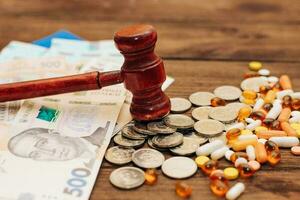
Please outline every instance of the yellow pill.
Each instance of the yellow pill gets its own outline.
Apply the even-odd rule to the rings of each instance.
[[[250,135],[254,133],[252,131],[248,129],[245,129],[241,131],[241,135]]]
[[[246,90],[242,92],[242,96],[246,99],[256,99],[257,95],[257,93],[255,91],[251,90]]]
[[[300,129],[296,129],[296,135],[299,139],[300,137]]]
[[[268,129],[268,128],[263,126],[259,126],[255,128],[255,133],[257,133],[261,131],[267,131]]]
[[[249,69],[252,71],[259,71],[262,67],[262,63],[261,62],[253,61],[249,63]]]
[[[232,167],[228,167],[224,169],[224,177],[229,180],[233,180],[238,178],[239,172],[236,168]]]
[[[296,129],[294,130],[300,129],[300,123],[291,123],[290,126],[294,129]]]
[[[248,105],[254,105],[255,104],[255,100],[253,99],[246,99],[246,98],[242,100],[242,102]]]
[[[203,166],[206,162],[210,160],[207,156],[198,156],[195,160],[196,163],[198,167],[199,167]]]

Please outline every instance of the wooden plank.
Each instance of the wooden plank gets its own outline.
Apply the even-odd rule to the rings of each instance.
[[[247,70],[247,62],[218,62],[212,61],[208,62],[192,61],[165,61],[167,73],[175,78],[175,81],[167,91],[167,94],[172,97],[188,97],[192,92],[201,91],[213,91],[214,88],[221,85],[232,85],[239,86],[243,72]],[[274,167],[271,167],[267,164],[250,179],[243,179],[239,178],[238,180],[244,182],[246,186],[246,192],[238,199],[272,199],[276,200],[289,199],[298,199],[300,194],[300,165],[299,167],[300,158],[291,154],[289,149],[281,149],[282,157],[281,163]],[[118,199],[122,200],[157,199],[167,200],[172,199],[179,199],[174,192],[176,180],[165,177],[159,169],[159,182],[154,186],[149,186],[145,185],[137,189],[126,191],[117,189],[109,183],[109,176],[113,169],[119,168],[105,161],[104,161],[101,168],[96,184],[92,193],[91,199]],[[191,199],[219,199],[212,194],[209,188],[209,179],[198,170],[196,174],[191,178],[183,180],[192,186],[193,190],[193,194]],[[272,74],[278,76],[286,72],[291,77],[295,91],[300,91],[300,72],[298,64],[290,63],[264,63],[265,67],[271,70]],[[231,164],[223,158],[219,163],[219,168],[223,169]],[[170,153],[165,153],[165,157],[170,157]],[[236,181],[231,181],[229,185],[233,185]]]
[[[226,24],[220,23],[216,25],[209,25],[198,23],[179,23],[158,22],[152,24],[157,28],[159,36],[157,51],[162,57],[172,59],[176,58],[181,59],[220,60],[253,60],[278,61],[299,62],[300,42],[299,31],[300,33],[300,24],[293,25],[289,24]],[[25,17],[23,18],[0,18],[0,47],[4,47],[8,42],[12,40],[31,41],[44,36],[61,28],[66,28],[78,34],[87,39],[93,40],[106,39],[111,39],[115,31],[127,25],[132,24],[132,22],[92,21],[81,20],[77,21],[42,19],[36,19],[32,17]]]

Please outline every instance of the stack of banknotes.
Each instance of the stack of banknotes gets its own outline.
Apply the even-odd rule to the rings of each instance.
[[[125,89],[123,83],[98,90],[88,91],[43,97],[31,99],[0,103],[0,199],[19,200],[51,200],[88,199],[92,190],[106,150],[112,136],[116,133],[126,124],[132,120],[129,111],[131,96],[130,92]],[[96,70],[101,72],[120,69],[123,62],[123,58],[114,45],[113,41],[107,40],[93,42],[87,41],[60,39],[51,39],[51,47],[47,48],[24,42],[12,41],[0,51],[0,84],[7,83],[68,75],[82,73]],[[162,88],[165,89],[173,82],[172,78],[168,77]]]

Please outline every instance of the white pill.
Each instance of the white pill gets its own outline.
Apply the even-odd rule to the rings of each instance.
[[[270,75],[270,71],[267,69],[260,69],[258,72],[259,75],[264,76],[269,76]]]
[[[248,145],[246,148],[246,152],[248,156],[248,158],[251,162],[251,160],[255,160],[256,156],[255,155],[255,147],[254,149],[253,145]]]
[[[269,112],[267,113],[266,118],[277,119],[277,118],[281,112],[282,111],[282,107],[281,104],[275,102],[276,100],[274,101],[273,106]]]
[[[291,118],[289,120],[290,123],[300,123],[300,116],[295,116]]]
[[[264,100],[262,98],[258,98],[256,101],[255,105],[254,103],[253,111],[258,111],[264,104]]]
[[[300,116],[300,111],[292,111],[291,114],[291,116],[295,117],[296,116]]]
[[[245,185],[243,183],[239,182],[234,185],[234,186],[230,188],[226,194],[226,199],[230,200],[234,200],[238,198],[244,191],[245,189]]]
[[[275,76],[272,76],[268,77],[268,82],[273,83],[277,83],[279,80],[279,78]]]
[[[246,128],[247,129],[251,130],[252,131],[257,127],[261,125],[262,121],[261,123],[261,120],[255,120],[254,122],[247,125]]]
[[[247,164],[248,162],[245,158],[241,157],[237,158],[234,164],[236,168],[237,167],[242,164]]]
[[[276,95],[277,99],[281,99],[285,96],[287,95],[291,95],[293,92],[293,90],[289,89],[285,89],[287,90],[283,90],[276,93]]]
[[[294,92],[296,93],[292,93],[290,96],[294,99],[300,99],[300,92]]]
[[[245,128],[245,124],[241,122],[234,124],[233,125],[228,127],[227,129],[226,127],[226,130],[230,130],[234,128],[239,128],[237,129],[243,130]]]
[[[196,153],[199,157],[200,155],[205,156],[210,155],[211,153],[217,149],[218,149],[224,146],[225,145],[223,141],[219,140],[216,140],[210,143],[205,144],[197,148]]]
[[[263,138],[259,138],[261,139],[258,139],[258,143],[259,142],[263,144],[265,144],[267,140]]]
[[[299,145],[299,139],[297,137],[285,136],[283,137],[272,137],[268,140],[275,142],[279,147],[281,147],[287,148]]]
[[[229,150],[225,152],[225,158],[229,161],[231,161],[230,158],[234,152],[235,151]]]
[[[244,135],[239,135],[238,138],[239,141],[250,140],[255,139],[256,140],[259,138],[255,135],[253,134],[249,135],[251,134],[248,134]]]
[[[214,160],[218,160],[222,158],[223,156],[224,158],[224,156],[227,150],[228,152],[229,148],[230,147],[224,146],[220,148],[211,153],[211,159]]]
[[[245,118],[245,120],[247,123],[251,123],[255,121],[254,119],[250,118]]]

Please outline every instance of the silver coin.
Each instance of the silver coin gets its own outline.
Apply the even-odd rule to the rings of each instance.
[[[208,115],[211,108],[212,107],[205,106],[204,107],[200,107],[193,109],[191,114],[192,114],[193,119],[197,120],[208,119],[209,117]]]
[[[210,143],[211,142],[212,142],[216,140],[220,140],[224,142],[224,144],[227,144],[226,132],[224,132],[220,135],[215,137],[212,137],[208,139]]]
[[[224,123],[229,123],[233,121],[237,118],[237,114],[236,112],[232,112],[232,110],[225,106],[221,106],[219,107],[214,107],[210,110],[209,115],[210,118],[220,121]]]
[[[216,120],[208,119],[204,120],[201,120],[195,123],[194,128],[198,133],[206,137],[213,137],[223,132],[225,128],[225,125],[222,123]]]
[[[137,140],[128,139],[124,137],[120,134],[117,134],[113,139],[115,143],[121,146],[126,147],[137,147],[143,145],[143,144],[145,141],[145,139]]]
[[[151,135],[155,135],[158,133],[155,133],[147,129],[147,123],[139,122],[135,121],[133,128],[136,132],[143,134],[153,136]]]
[[[148,148],[143,148],[136,151],[132,154],[132,160],[134,163],[136,165],[142,168],[150,169],[151,168],[157,168],[161,166],[165,159],[163,154],[156,150]]]
[[[168,159],[164,162],[161,169],[162,169],[162,171],[166,176],[177,179],[181,179],[190,177],[195,174],[197,170],[197,166],[195,162],[195,161],[190,158],[181,156],[176,156]]]
[[[189,132],[191,133],[184,134],[184,137],[190,138],[192,139],[200,145],[206,143],[208,140],[208,138],[201,136],[198,134],[194,132]]]
[[[147,143],[150,148],[157,150],[161,152],[169,150],[166,148],[160,148],[154,145],[156,144],[153,144],[152,139],[152,138],[148,138]]]
[[[117,146],[115,146],[108,149],[105,154],[105,159],[111,163],[119,165],[127,164],[127,163],[131,162],[132,158],[132,155],[135,150],[132,148],[128,148]]]
[[[147,138],[147,135],[141,134],[133,130],[133,125],[129,125],[124,127],[123,126],[121,133],[122,131],[122,136],[127,138],[130,139],[137,140]]]
[[[214,91],[214,93],[216,96],[225,100],[235,100],[239,98],[241,96],[242,92],[240,89],[234,86],[225,85],[223,86],[217,87]]]
[[[238,102],[231,102],[233,103],[228,103],[225,107],[233,111],[234,113],[235,111],[238,115],[239,110],[244,107],[250,107],[250,106],[244,103]]]
[[[188,137],[183,137],[183,143],[180,145],[176,147],[168,149],[171,151],[171,152],[177,155],[184,156],[190,155],[196,152],[197,148],[199,147],[199,143],[193,139]]]
[[[159,147],[162,148],[169,148],[177,146],[183,143],[183,135],[180,133],[176,132],[168,135],[157,135],[152,138],[152,141],[154,145]]]
[[[215,97],[215,95],[209,92],[197,92],[192,94],[189,96],[189,100],[192,101],[190,102],[196,106],[206,106],[211,105],[211,99]]]
[[[185,129],[192,128],[195,122],[194,121],[192,118],[186,115],[180,114],[172,114],[167,116],[163,119],[163,120],[166,125],[170,127],[182,129]]]
[[[140,186],[144,183],[145,179],[145,175],[144,171],[138,168],[134,167],[122,167],[113,171],[110,175],[110,182],[115,186],[122,189],[131,189],[136,188]]]
[[[184,98],[181,98],[177,97],[175,98],[170,98],[171,106],[171,112],[176,113],[183,113],[190,109],[192,105],[190,101]]]
[[[147,127],[148,129],[149,130],[157,134],[171,134],[175,132],[176,132],[176,128],[172,128],[165,125],[164,122],[160,121],[158,122],[152,122],[148,123]]]
[[[242,81],[240,85],[240,86],[242,89],[243,90],[252,90],[256,92],[259,92],[259,87],[262,86],[267,86],[268,84],[268,79],[267,79],[264,77],[251,77],[253,78],[248,78]]]

